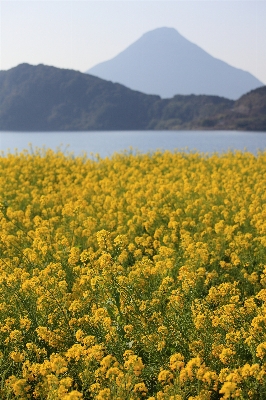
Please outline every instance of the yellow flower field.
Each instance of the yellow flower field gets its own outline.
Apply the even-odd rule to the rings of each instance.
[[[71,156],[49,150],[37,150],[32,153],[25,151],[19,154],[3,154],[0,158],[0,399],[99,400],[165,400],[266,399],[266,151],[255,156],[247,152],[230,152],[219,155],[179,152],[157,152],[150,154],[132,154],[128,152],[103,159]]]

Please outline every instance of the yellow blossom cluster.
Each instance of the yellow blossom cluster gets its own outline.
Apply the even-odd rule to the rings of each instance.
[[[0,398],[4,400],[83,400],[214,400],[219,399],[262,400],[266,399],[266,153],[230,152],[220,154],[204,154],[182,151],[145,154],[126,152],[107,158],[65,155],[59,151],[37,149],[31,153],[1,154],[0,159]]]

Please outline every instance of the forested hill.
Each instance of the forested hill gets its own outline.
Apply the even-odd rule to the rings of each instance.
[[[162,99],[158,96],[146,94],[129,89],[125,86],[107,81],[81,72],[42,65],[34,66],[27,64],[22,64],[7,71],[0,71],[0,130],[13,131],[75,131],[98,130],[133,130],[174,129],[225,129],[258,130],[266,131],[266,86],[253,90],[236,101],[217,96],[199,95],[177,95],[170,99]]]
[[[22,64],[7,71],[0,71],[0,130],[38,131],[63,130],[102,130],[145,129],[149,122],[149,111],[156,101],[160,100],[160,96],[148,96],[139,92],[133,91],[119,84],[115,84],[90,75],[71,70],[57,68],[43,65],[33,66],[26,64]]]

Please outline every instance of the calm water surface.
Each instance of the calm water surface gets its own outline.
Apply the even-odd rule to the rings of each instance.
[[[177,150],[185,149],[189,151],[197,150],[201,152],[217,152],[221,153],[228,150],[246,150],[255,154],[260,150],[266,150],[266,132],[215,131],[107,131],[92,131],[88,132],[0,132],[0,150],[6,152],[21,151],[25,149],[34,149],[38,147],[50,148],[56,151],[59,147],[64,153],[72,152],[76,155],[82,155],[85,151],[89,157],[91,153],[98,154],[102,157],[110,156],[115,152],[120,152],[132,148],[141,152],[145,152],[159,150]]]

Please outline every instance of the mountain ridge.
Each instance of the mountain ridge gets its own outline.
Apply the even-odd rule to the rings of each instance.
[[[197,45],[184,38],[178,31],[173,28],[163,27],[147,32],[112,59],[100,63],[85,72],[113,82],[120,83],[134,90],[138,90],[147,94],[156,94],[164,98],[169,98],[177,94],[189,95],[196,94],[217,95],[235,100],[245,93],[264,84],[248,72],[231,66],[227,63],[212,56]]]
[[[199,95],[177,95],[169,99],[162,99],[157,95],[148,95],[128,88],[120,84],[109,82],[91,75],[67,69],[62,69],[41,64],[34,66],[25,63],[6,71],[0,71],[0,131],[62,131],[117,130],[177,130],[181,129],[244,130],[257,130],[266,131],[266,86],[261,87],[246,94],[236,101],[217,96]]]

